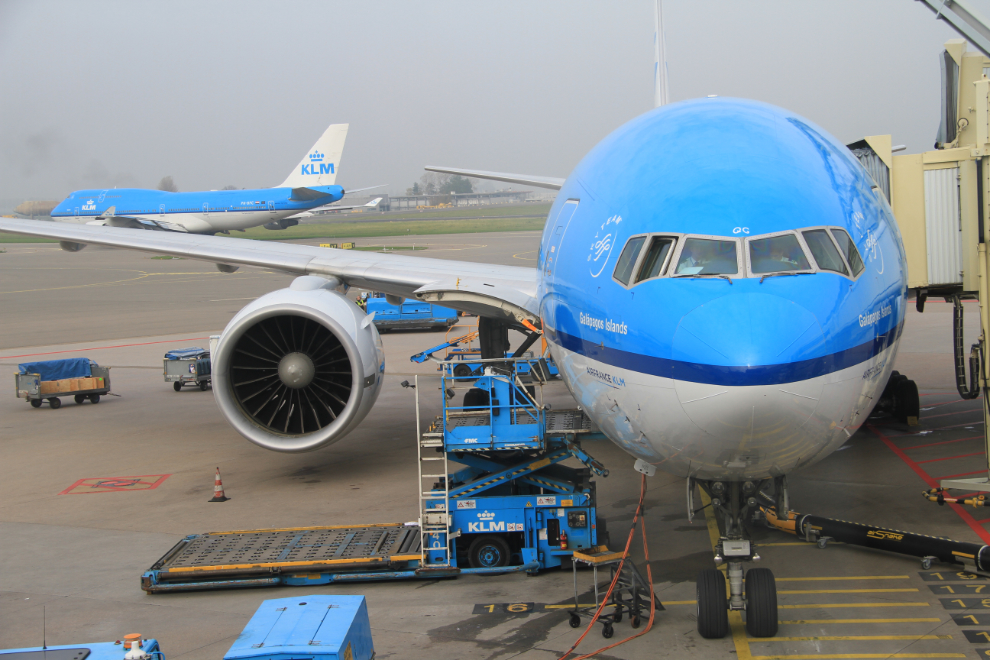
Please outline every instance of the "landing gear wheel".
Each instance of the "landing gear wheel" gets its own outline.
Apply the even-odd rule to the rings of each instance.
[[[714,569],[700,571],[697,580],[697,628],[702,637],[709,639],[723,638],[728,632],[729,627],[725,577],[723,573]]]
[[[98,394],[94,394],[89,396],[89,399],[92,404],[97,404],[101,401],[101,396]]]
[[[35,408],[40,408],[43,402],[41,399],[35,399],[30,401],[30,405]]]
[[[611,623],[606,623],[602,630],[602,636],[607,639],[612,638],[614,634],[614,630]]]
[[[208,385],[207,381],[203,380],[205,381],[200,381],[199,385],[199,389],[202,391],[206,391],[208,386]]]
[[[453,375],[458,378],[466,378],[471,376],[472,370],[468,365],[464,364],[457,364],[453,369]]]
[[[571,613],[569,619],[569,625],[573,628],[577,628],[581,625],[580,616],[574,613]]]
[[[500,537],[492,535],[485,535],[477,538],[471,543],[468,553],[470,566],[474,568],[492,568],[506,566],[510,556],[508,544]]]
[[[753,637],[767,638],[775,636],[778,630],[777,605],[777,596],[774,576],[771,570],[764,568],[754,568],[747,571],[745,579],[746,607],[746,627],[749,634]]]
[[[894,385],[895,407],[895,416],[898,421],[903,423],[908,421],[909,417],[917,418],[920,413],[920,399],[917,384],[913,381],[905,378]]]
[[[74,396],[74,400],[76,404],[80,404],[84,403],[87,397],[83,395],[78,395],[78,394]]]
[[[489,405],[490,401],[490,395],[488,391],[477,388],[472,388],[464,395],[464,407],[468,408],[485,407]]]
[[[636,615],[633,615],[630,620],[630,624],[633,629],[638,629],[641,623],[640,617]]]
[[[50,398],[48,400],[51,409],[57,409],[61,406],[61,402],[59,398]]]
[[[175,392],[179,392],[180,391],[182,387],[182,383],[180,382],[174,382],[173,384],[173,388]]]

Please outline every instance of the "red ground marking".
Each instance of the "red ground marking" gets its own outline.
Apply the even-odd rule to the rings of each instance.
[[[923,433],[934,431],[960,427],[973,426],[973,427],[983,425],[984,421],[979,421],[977,422],[971,422],[963,423],[930,429],[926,429],[922,431],[910,433],[892,434],[894,435],[886,436],[891,438],[898,437],[902,437],[922,435]]]
[[[990,522],[990,518],[986,519],[984,519],[982,520],[976,521],[977,523],[982,525],[987,523]]]
[[[135,491],[142,490],[150,490],[158,488],[171,474],[148,475],[113,477],[82,478],[63,491],[58,495],[71,494],[86,494]]]
[[[981,451],[972,453],[947,457],[939,458],[928,459],[920,461],[916,461],[918,465],[933,462],[937,462],[956,459],[980,455],[984,455],[986,451]]]
[[[957,400],[948,401],[944,402],[934,403],[925,407],[930,408],[951,404],[965,401],[964,399],[955,399]]]
[[[208,337],[198,337],[196,338],[191,338],[139,343],[127,344],[121,345],[103,346],[81,349],[74,349],[58,351],[19,355],[4,356],[0,356],[0,359],[6,359],[30,357],[44,355],[48,355],[73,352],[79,352],[137,346],[179,342],[182,341],[198,341],[210,338]]]
[[[982,408],[973,408],[973,409],[948,413],[944,413],[936,415],[924,415],[923,419],[927,420],[944,416],[949,416],[969,413],[978,412],[982,412]]]
[[[868,428],[884,442],[892,452],[900,458],[909,467],[931,488],[939,488],[938,482],[924,471],[925,470],[912,460],[886,436],[870,424],[866,424]],[[990,544],[990,533],[986,530],[960,505],[953,503],[946,503],[957,514],[978,536],[985,544]]]
[[[987,469],[979,470],[956,474],[937,477],[936,479],[940,481],[944,479],[958,478],[978,474],[985,474],[989,471]]]
[[[901,448],[904,450],[910,450],[929,447],[949,444],[976,439],[984,439],[983,435],[978,436],[974,436],[953,440],[912,446]]]

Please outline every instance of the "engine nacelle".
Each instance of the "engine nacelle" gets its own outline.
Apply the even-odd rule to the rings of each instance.
[[[295,452],[314,450],[339,440],[364,419],[376,401],[384,378],[384,352],[379,334],[369,316],[339,292],[339,281],[312,276],[297,277],[289,288],[266,294],[243,308],[226,327],[211,358],[213,390],[220,410],[237,431],[255,444],[274,451]]]

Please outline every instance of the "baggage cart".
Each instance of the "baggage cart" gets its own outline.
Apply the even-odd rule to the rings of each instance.
[[[61,406],[61,397],[73,396],[76,403],[81,404],[88,400],[94,404],[99,403],[102,395],[109,394],[111,389],[110,374],[110,367],[102,367],[85,358],[73,358],[69,359],[19,364],[19,371],[15,376],[16,397],[25,399],[33,408],[39,408],[46,400],[53,410]]]
[[[193,347],[191,348],[173,350],[166,353],[163,360],[163,368],[164,380],[173,384],[174,391],[179,392],[185,384],[197,385],[201,391],[205,391],[211,384],[211,370],[210,351],[202,348]]]

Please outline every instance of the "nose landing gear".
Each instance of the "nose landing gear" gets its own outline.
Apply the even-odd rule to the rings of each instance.
[[[749,513],[758,510],[759,506],[755,496],[770,480],[738,482],[697,481],[698,484],[710,498],[713,509],[723,519],[725,533],[720,537],[715,549],[715,564],[726,564],[726,571],[712,569],[699,572],[697,583],[697,628],[703,638],[723,638],[729,631],[728,611],[745,611],[747,633],[753,637],[773,637],[778,629],[776,588],[773,573],[767,568],[753,568],[744,572],[743,563],[761,560],[751,541],[745,537],[743,522]],[[782,499],[787,484],[781,478],[773,480]],[[726,597],[726,572],[728,577],[728,597]]]

